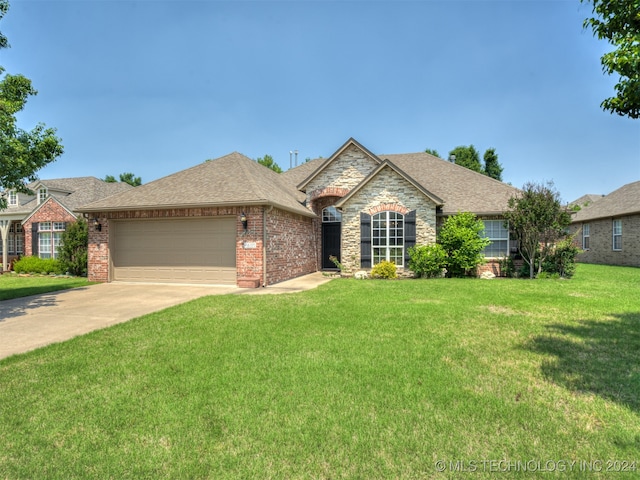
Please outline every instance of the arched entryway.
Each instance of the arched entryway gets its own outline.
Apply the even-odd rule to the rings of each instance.
[[[321,265],[322,269],[337,269],[336,265],[332,259],[334,256],[340,263],[341,231],[341,213],[333,206],[328,206],[322,210],[322,256]]]

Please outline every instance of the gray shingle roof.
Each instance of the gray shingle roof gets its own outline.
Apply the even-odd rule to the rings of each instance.
[[[83,206],[80,211],[90,212],[161,208],[176,208],[202,206],[211,206],[272,205],[285,210],[309,216],[316,216],[301,204],[306,197],[280,175],[239,153],[235,152],[228,155],[206,162],[135,188],[135,189]]]
[[[28,185],[28,188],[33,191],[37,190],[41,186],[46,187],[50,196],[56,199],[59,203],[72,212],[77,211],[77,208],[84,204],[104,198],[133,188],[133,187],[125,183],[108,183],[94,177],[75,177],[73,178],[67,178],[43,180],[39,180]],[[1,213],[14,214],[23,214],[26,216],[32,212],[38,207],[37,196],[33,196],[32,198],[16,207],[10,207]],[[28,197],[21,195],[21,201]]]
[[[601,218],[621,216],[640,213],[640,181],[636,181],[625,185],[585,207],[584,207],[573,216],[573,222],[582,222]]]
[[[427,190],[444,200],[443,213],[447,215],[462,212],[471,212],[485,215],[498,214],[506,210],[508,200],[518,192],[517,188],[424,152],[419,153],[379,155],[380,159],[388,159],[409,175]]]
[[[486,215],[502,213],[506,208],[508,200],[518,192],[516,188],[476,172],[423,152],[416,153],[377,155],[380,160],[388,159],[425,189],[443,200],[443,213],[447,215],[465,211]],[[282,175],[293,185],[299,185],[324,164],[328,159],[316,159],[284,172]]]

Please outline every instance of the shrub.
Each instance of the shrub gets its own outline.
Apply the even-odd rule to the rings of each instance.
[[[482,251],[491,241],[481,235],[484,230],[484,224],[473,213],[467,212],[462,212],[448,218],[444,223],[438,238],[447,255],[447,265],[448,275],[453,276],[462,276],[467,275],[474,270],[485,261]]]
[[[397,278],[397,273],[396,266],[393,262],[387,261],[382,261],[374,266],[371,272],[371,278],[392,279]]]
[[[59,258],[64,270],[76,276],[86,276],[88,268],[88,257],[87,253],[88,249],[88,229],[87,222],[80,218],[79,220],[68,225],[62,236],[62,243],[58,250]]]
[[[28,257],[23,257],[19,260],[15,262],[13,268],[16,273],[56,274],[62,274],[64,269],[59,261],[55,259],[44,259],[33,256],[26,256]]]
[[[542,265],[542,271],[552,274],[556,274],[560,277],[570,278],[574,275],[576,267],[575,259],[581,251],[575,244],[574,239],[574,235],[571,235],[556,243]]]
[[[409,268],[418,277],[430,278],[442,276],[446,264],[447,256],[443,247],[439,244],[431,244],[429,245],[420,245],[412,247],[408,250],[409,256]]]

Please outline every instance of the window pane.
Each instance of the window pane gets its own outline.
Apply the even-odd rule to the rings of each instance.
[[[404,258],[404,250],[402,246],[404,245],[404,216],[396,212],[382,212],[372,216],[372,225],[373,263],[374,265],[384,260],[392,261],[399,266],[403,266]]]

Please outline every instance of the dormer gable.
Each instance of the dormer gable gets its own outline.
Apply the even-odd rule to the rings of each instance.
[[[308,201],[325,195],[327,191],[333,196],[343,196],[358,184],[382,163],[381,159],[367,149],[354,139],[350,139],[325,161],[310,175],[303,182],[298,185],[298,189],[306,193]]]

